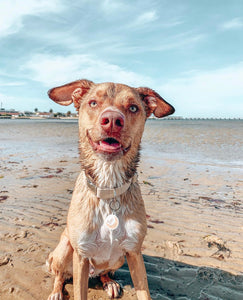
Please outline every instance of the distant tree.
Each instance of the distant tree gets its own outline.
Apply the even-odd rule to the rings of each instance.
[[[67,117],[70,117],[71,115],[71,111],[68,111],[66,114]]]
[[[34,110],[36,114],[38,112],[38,108],[36,108]]]
[[[50,109],[49,112],[50,113],[52,114],[53,113],[53,109]]]
[[[65,114],[60,112],[58,112],[54,114],[54,117],[65,117]]]

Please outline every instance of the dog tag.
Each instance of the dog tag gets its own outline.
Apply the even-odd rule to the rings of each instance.
[[[119,225],[119,221],[118,217],[114,214],[111,214],[107,216],[104,222],[106,227],[111,230],[115,230],[118,226]]]

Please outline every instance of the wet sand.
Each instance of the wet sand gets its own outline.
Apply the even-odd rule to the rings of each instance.
[[[200,162],[193,162],[167,157],[158,160],[144,152],[138,173],[143,196],[147,210],[148,232],[143,245],[143,251],[152,299],[216,299],[243,299],[243,222],[242,189],[243,181],[241,168],[232,168],[227,165],[219,165]],[[54,157],[37,153],[32,151],[32,156],[16,151],[4,152],[0,164],[0,283],[0,299],[47,299],[53,285],[53,277],[46,271],[45,260],[50,251],[55,247],[65,226],[67,212],[74,183],[80,169],[77,153],[59,151]],[[122,299],[137,299],[126,263],[114,276],[123,287],[124,291]],[[98,280],[92,280],[90,284],[88,299],[108,299]],[[67,283],[65,299],[73,299],[72,284]]]

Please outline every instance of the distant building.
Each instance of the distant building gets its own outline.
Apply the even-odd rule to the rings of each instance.
[[[3,108],[1,108],[0,111],[0,116],[9,116],[14,117],[19,116],[20,112],[13,110],[15,109],[6,110]]]
[[[37,116],[44,118],[49,118],[52,114],[49,112],[39,112],[35,115],[39,115]]]
[[[30,117],[32,117],[36,115],[34,112],[28,111],[24,111],[23,114],[23,116]]]
[[[52,112],[54,111],[48,112],[41,112],[37,110],[36,112],[26,111],[19,112],[14,109],[11,109],[7,110],[2,107],[0,109],[0,118],[4,118],[11,119],[9,118],[32,119],[37,119],[60,118],[77,118],[77,114],[75,113],[71,113],[71,111],[70,110],[67,114],[58,112],[56,113]]]

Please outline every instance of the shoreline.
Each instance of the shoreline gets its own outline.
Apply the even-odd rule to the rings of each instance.
[[[243,118],[239,117],[240,118],[214,118],[202,117],[198,118],[190,117],[180,117],[176,116],[166,117],[162,119],[159,119],[153,116],[152,116],[148,118],[148,120],[152,120],[157,122],[164,121],[210,121],[243,121]],[[0,116],[0,120],[3,119],[21,120],[25,119],[24,120],[30,119],[31,120],[53,120],[51,119],[63,120],[70,119],[77,120],[79,119],[78,115],[77,117],[48,117],[34,116],[30,117],[26,116],[21,117],[11,116],[5,115],[7,116],[1,115]]]

